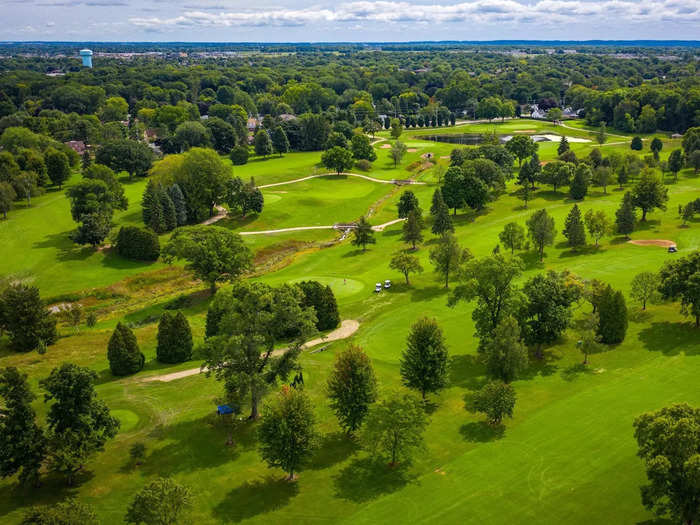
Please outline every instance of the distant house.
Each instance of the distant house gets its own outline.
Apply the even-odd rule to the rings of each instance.
[[[87,149],[87,145],[82,141],[69,141],[64,143],[64,144],[72,149],[77,153],[82,156]]]
[[[546,117],[546,111],[539,108],[537,104],[533,104],[531,107],[531,115],[530,113],[531,118],[538,119],[545,119]]]
[[[681,134],[675,133],[671,135],[672,140],[673,139],[682,139],[683,137],[683,135]]]
[[[292,114],[290,114],[284,113],[286,114],[281,114],[279,115],[279,119],[286,122],[286,121],[290,121],[296,119],[296,116]]]
[[[570,107],[567,107],[563,109],[563,116],[570,118],[577,118],[579,117],[582,110],[583,109],[574,110]]]
[[[253,131],[259,126],[260,122],[257,118],[249,118],[247,122],[247,126],[248,130],[252,132]]]

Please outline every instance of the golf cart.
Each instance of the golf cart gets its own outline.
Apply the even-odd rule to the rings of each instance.
[[[375,293],[378,293],[382,291],[382,284],[380,283],[376,283],[375,286]]]
[[[385,280],[384,284],[384,288],[387,289],[391,287],[391,281],[389,280]]]
[[[677,247],[674,245],[668,247],[668,253],[677,253]]]

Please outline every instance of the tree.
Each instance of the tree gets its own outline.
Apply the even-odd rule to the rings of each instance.
[[[91,506],[84,504],[73,498],[68,498],[66,500],[42,506],[33,506],[26,512],[20,525],[100,525],[96,514]]]
[[[403,126],[399,119],[393,118],[390,122],[390,134],[393,139],[398,139],[403,132]]]
[[[595,312],[586,316],[579,324],[579,329],[577,330],[578,340],[577,345],[579,349],[584,355],[583,365],[587,365],[591,354],[599,352],[601,349],[601,338],[597,331],[599,324],[599,315]]]
[[[475,324],[476,334],[480,339],[479,351],[482,351],[487,339],[492,338],[496,328],[503,318],[513,312],[517,305],[518,293],[513,283],[521,274],[523,270],[523,262],[519,257],[510,258],[499,253],[491,256],[469,261],[460,271],[460,284],[449,297],[448,305],[453,306],[462,300],[470,302],[475,300],[477,304],[472,313],[472,318]]]
[[[397,140],[392,146],[390,150],[390,155],[394,163],[394,167],[396,168],[398,164],[399,164],[406,153],[407,152],[407,148],[405,144]]]
[[[188,150],[194,147],[210,147],[211,143],[211,135],[209,129],[200,122],[194,121],[186,121],[177,126],[175,130],[174,137],[175,142],[179,147],[181,151]]]
[[[414,323],[408,336],[405,349],[400,360],[400,369],[403,385],[419,391],[424,402],[428,393],[434,393],[446,387],[448,380],[448,354],[442,331],[439,327],[436,320],[425,317]]]
[[[111,230],[111,220],[109,216],[103,213],[91,213],[81,216],[81,222],[76,230],[70,234],[71,240],[78,244],[88,244],[96,247],[102,243],[109,234]]]
[[[423,273],[423,268],[420,264],[419,260],[416,256],[403,252],[397,252],[392,258],[389,267],[400,272],[404,275],[407,285],[410,285],[409,278],[410,273]]]
[[[310,398],[303,390],[284,386],[278,395],[276,402],[265,407],[263,417],[258,430],[259,449],[262,458],[271,467],[279,467],[289,474],[287,480],[293,480],[295,472],[299,470],[310,456],[317,444],[317,434],[315,428],[315,419]]]
[[[546,273],[536,275],[527,281],[523,287],[523,293],[525,297],[525,303],[520,314],[524,338],[526,344],[537,347],[537,357],[542,358],[542,346],[556,341],[568,327],[572,317],[571,306],[579,297],[578,288],[568,285],[566,281],[567,274],[550,271]]]
[[[165,262],[169,264],[176,259],[182,259],[187,261],[186,268],[194,272],[195,276],[209,284],[212,290],[216,290],[216,283],[220,281],[233,281],[250,269],[252,264],[252,256],[250,250],[243,242],[240,236],[225,228],[214,226],[190,226],[176,229],[170,240],[162,251]]]
[[[153,525],[172,525],[180,523],[186,512],[192,504],[192,496],[188,487],[179,484],[170,478],[160,477],[152,481],[137,493],[128,508],[124,519],[126,523]]]
[[[548,110],[546,114],[547,120],[548,120],[555,123],[561,120],[563,115],[563,111],[559,108],[557,107],[553,107]]]
[[[229,206],[230,212],[239,209],[244,219],[247,216],[248,212],[253,211],[257,213],[261,213],[264,205],[264,197],[260,189],[256,187],[253,178],[247,183],[243,183],[241,179],[237,177],[233,177],[226,182],[225,194],[223,199]]]
[[[157,337],[156,358],[159,362],[166,363],[178,363],[186,361],[190,359],[192,355],[193,343],[191,329],[187,318],[179,311],[175,314],[166,311],[162,315],[159,322]]]
[[[565,152],[570,151],[570,145],[566,136],[562,135],[557,150],[557,155],[560,156],[564,154]]]
[[[612,172],[610,168],[606,166],[600,165],[594,170],[593,175],[593,182],[598,186],[602,186],[605,194],[607,194],[607,187],[612,180]]]
[[[239,145],[232,148],[229,156],[234,166],[235,165],[244,165],[248,162],[249,154],[249,147],[245,145]]]
[[[525,231],[519,224],[512,222],[506,225],[499,235],[499,240],[506,248],[511,249],[511,254],[514,254],[514,251],[523,247],[525,240]]]
[[[158,235],[152,231],[132,226],[125,226],[120,228],[119,232],[116,239],[116,250],[119,255],[128,259],[148,261],[153,261],[157,260],[160,254],[160,245]]]
[[[433,224],[431,230],[434,235],[443,235],[449,232],[454,232],[454,227],[451,220],[448,208],[442,196],[442,192],[438,186],[433,195],[432,203],[430,212],[433,217]]]
[[[140,350],[135,336],[129,327],[119,321],[109,340],[108,347],[107,356],[112,374],[116,376],[123,376],[135,373],[141,370],[145,363],[145,356]]]
[[[678,180],[678,173],[684,166],[685,161],[682,149],[674,149],[670,154],[668,160],[668,164],[669,170],[673,173],[675,182]]]
[[[362,443],[372,454],[388,458],[392,467],[396,465],[401,461],[408,461],[415,450],[423,447],[423,435],[428,422],[421,400],[408,393],[395,393],[390,398],[380,401],[372,406],[366,419],[361,439]]]
[[[354,237],[351,242],[353,246],[361,246],[363,253],[366,249],[366,244],[375,244],[376,240],[374,236],[374,232],[371,225],[363,215],[359,220],[356,227],[353,231]]]
[[[528,230],[529,236],[536,246],[540,256],[540,260],[543,260],[544,254],[544,247],[553,244],[556,232],[553,218],[548,215],[546,209],[541,209],[532,214],[528,219],[526,223]]]
[[[301,290],[303,294],[303,298],[300,305],[304,308],[313,307],[317,318],[315,325],[316,329],[320,331],[324,331],[337,328],[340,323],[340,317],[336,299],[330,286],[324,286],[317,281],[303,281],[296,284]]]
[[[565,227],[562,233],[567,239],[569,247],[577,248],[586,245],[585,229],[580,210],[576,204],[571,209],[565,221]]]
[[[615,291],[608,285],[605,289],[599,300],[597,311],[599,316],[598,334],[601,338],[601,341],[606,344],[614,344],[621,343],[625,337],[628,325],[627,309],[623,294],[619,291]]]
[[[204,123],[204,125],[208,131],[214,149],[220,154],[225,155],[229,154],[236,145],[237,139],[236,130],[232,125],[221,118],[210,116]]]
[[[536,153],[539,145],[533,141],[531,137],[524,135],[516,135],[509,140],[504,147],[518,159],[520,168],[524,159],[531,156]]]
[[[546,164],[539,175],[539,179],[542,183],[551,184],[553,187],[553,191],[556,192],[559,187],[569,185],[573,172],[573,166],[569,163],[556,160]]]
[[[626,192],[620,206],[616,212],[616,217],[615,224],[617,233],[623,234],[629,240],[629,234],[633,232],[636,220],[636,216],[633,198],[631,192]]]
[[[700,150],[695,150],[689,155],[687,160],[688,166],[693,168],[694,172],[694,175],[697,175],[700,170]]]
[[[259,156],[265,157],[265,158],[273,153],[273,146],[271,141],[270,136],[266,130],[261,129],[255,134],[254,141],[254,146],[255,154]]]
[[[466,204],[475,210],[481,210],[488,200],[489,196],[488,186],[480,179],[470,175],[466,175],[463,179],[462,195]]]
[[[146,144],[136,141],[127,139],[105,142],[96,152],[95,157],[95,162],[109,167],[115,172],[127,171],[131,177],[135,176],[145,176],[151,166],[153,159],[153,154],[151,149]]]
[[[49,178],[54,185],[57,185],[61,190],[62,184],[70,178],[70,166],[68,158],[63,152],[53,149],[49,149],[45,155],[46,170]]]
[[[12,185],[8,182],[0,182],[0,211],[3,215],[4,219],[7,219],[7,213],[11,210],[13,206],[13,201],[18,197]]]
[[[642,209],[642,222],[646,221],[646,214],[657,208],[666,211],[666,203],[668,200],[668,190],[664,185],[662,181],[646,170],[632,190],[632,202],[635,207]]]
[[[586,212],[585,217],[585,223],[589,233],[595,241],[595,246],[599,247],[599,240],[610,233],[613,228],[612,223],[603,210],[594,211],[591,209]]]
[[[60,367],[53,369],[48,378],[40,380],[39,384],[46,391],[45,402],[54,401],[48,410],[47,421],[47,432],[50,469],[65,475],[69,486],[73,484],[75,474],[81,470],[88,459],[95,453],[102,450],[107,440],[115,436],[119,428],[119,421],[111,415],[106,405],[98,399],[94,389],[94,383],[97,378],[96,372],[70,363],[64,363]]]
[[[207,312],[205,344],[203,348],[204,360],[203,369],[224,383],[226,396],[231,402],[240,403],[249,397],[251,410],[249,419],[255,420],[259,417],[258,406],[266,392],[277,384],[278,379],[286,380],[290,371],[300,369],[296,361],[301,351],[301,345],[306,338],[315,332],[316,315],[313,307],[303,307],[303,293],[298,286],[285,285],[275,288],[259,283],[236,283],[232,289],[218,291]],[[290,339],[291,343],[287,349],[273,354],[276,343]]]
[[[429,256],[431,261],[435,267],[435,271],[444,279],[445,284],[445,288],[449,288],[449,280],[451,275],[455,274],[461,265],[472,256],[468,249],[462,249],[457,240],[451,233],[445,233],[439,240],[437,246],[431,250]]]
[[[0,311],[2,315],[1,324],[9,334],[10,346],[17,351],[28,351],[38,348],[40,344],[51,345],[57,341],[56,321],[41,299],[38,288],[22,283],[12,283],[4,290],[0,299]]]
[[[663,142],[657,137],[656,137],[651,141],[650,148],[655,158],[658,162],[659,158],[659,155],[663,148]]]
[[[413,250],[416,250],[416,244],[422,242],[423,236],[421,231],[424,226],[422,218],[415,209],[409,212],[406,220],[403,225],[403,233],[402,237],[404,241],[411,244]]]
[[[339,424],[348,434],[352,434],[358,430],[367,416],[370,406],[377,400],[377,383],[374,371],[370,359],[359,346],[350,345],[347,349],[338,354],[335,359],[333,369],[327,381],[326,388],[331,408],[337,417]]]
[[[601,121],[599,127],[599,129],[596,135],[596,139],[599,144],[601,145],[605,143],[607,139],[606,125],[606,121]]]
[[[31,405],[36,396],[32,393],[27,380],[27,374],[19,371],[14,367],[0,369],[0,397],[3,402],[3,406],[0,410],[0,476],[5,478],[18,473],[20,484],[38,486],[40,469],[46,453],[46,440],[43,432],[36,423],[36,414]]]
[[[350,170],[354,164],[352,153],[347,149],[338,146],[334,146],[324,152],[321,157],[321,162],[326,169],[334,171],[339,175],[346,171]]]
[[[634,136],[631,141],[630,146],[631,149],[635,151],[641,151],[643,148],[643,143],[641,137],[637,136]]]
[[[354,159],[359,160],[364,159],[371,162],[376,161],[377,155],[374,149],[371,145],[369,137],[363,134],[353,134],[351,141],[351,149]]]
[[[591,180],[591,169],[585,164],[579,164],[575,169],[573,178],[570,187],[570,195],[573,200],[581,200],[586,196],[589,184]]]
[[[414,210],[420,210],[419,202],[413,191],[407,190],[402,193],[398,203],[398,218],[407,218],[410,212]]]
[[[289,152],[290,148],[290,144],[286,133],[281,126],[276,126],[272,132],[271,138],[273,150],[281,156],[285,153]]]
[[[669,517],[676,523],[693,524],[700,518],[698,503],[700,496],[700,488],[697,481],[700,474],[700,410],[685,404],[675,404],[653,412],[647,412],[637,417],[634,422],[634,435],[639,447],[638,455],[644,462],[649,484],[641,487],[642,502],[646,508],[662,518]]]
[[[509,316],[501,320],[495,330],[492,338],[488,338],[483,346],[483,357],[488,374],[494,378],[509,383],[517,378],[529,366],[527,347],[522,343],[520,329],[515,317]]]
[[[489,422],[493,425],[500,425],[504,417],[512,417],[516,401],[516,394],[514,388],[509,384],[499,381],[491,381],[471,397],[470,409],[476,412],[480,412],[486,415]]]
[[[634,277],[631,283],[630,295],[633,299],[642,304],[642,310],[646,310],[647,302],[654,299],[658,294],[657,290],[659,282],[659,276],[650,272],[642,272]]]
[[[659,291],[664,300],[681,300],[681,314],[695,316],[695,326],[700,328],[700,251],[695,251],[689,255],[674,261],[667,262],[662,268],[659,274]]]

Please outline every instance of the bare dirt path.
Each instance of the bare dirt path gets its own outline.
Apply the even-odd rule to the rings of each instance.
[[[312,175],[292,180],[258,186],[259,189],[263,189],[301,182],[312,179],[317,178],[333,176],[338,176],[338,173],[326,173],[322,174]],[[397,184],[396,179],[387,180],[370,177],[366,175],[351,173],[341,173],[340,176],[348,176],[361,178],[373,182],[385,184]],[[402,184],[425,185],[426,183],[418,181],[401,180]]]
[[[345,339],[350,337],[358,330],[360,323],[355,320],[343,320],[340,327],[326,335],[309,341],[302,345],[302,349],[306,350],[324,343],[329,343],[333,341]],[[141,379],[142,382],[150,382],[154,381],[167,382],[201,373],[201,368],[190,369],[157,376],[153,376]],[[273,351],[272,356],[279,356],[289,350],[285,348]]]
[[[641,246],[656,246],[663,247],[667,248],[672,246],[676,246],[676,242],[669,240],[655,239],[650,240],[633,240],[627,241],[628,243]]]
[[[215,209],[217,213],[213,216],[206,220],[201,223],[203,225],[210,225],[215,223],[226,217],[228,212],[224,207],[217,205]]]

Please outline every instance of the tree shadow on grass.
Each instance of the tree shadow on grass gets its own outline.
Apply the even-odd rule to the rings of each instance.
[[[31,248],[39,249],[48,248],[52,248],[58,251],[56,255],[56,259],[61,262],[70,261],[79,261],[87,259],[96,253],[95,247],[74,244],[69,237],[69,231],[46,235],[43,240],[34,242]]]
[[[358,451],[360,447],[354,438],[343,432],[335,432],[337,433],[327,434],[322,437],[319,447],[315,452],[307,467],[312,470],[322,470],[330,467],[344,460]]]
[[[559,256],[561,258],[567,258],[590,255],[600,254],[607,251],[600,246],[595,246],[594,244],[590,244],[582,247],[567,249],[561,252]],[[569,246],[565,243],[558,243],[557,248],[563,249]]]
[[[544,268],[544,261],[540,260],[539,253],[535,250],[521,252],[517,255],[523,260],[526,270],[536,269],[540,268]]]
[[[392,468],[384,461],[371,458],[361,458],[352,461],[334,476],[335,492],[336,497],[358,503],[362,503],[399,490],[413,480],[416,476],[408,474],[408,465],[402,464]]]
[[[466,441],[475,442],[489,442],[502,438],[505,432],[505,425],[501,424],[496,425],[492,425],[484,421],[479,421],[477,422],[472,422],[462,425],[459,430],[460,433]]]
[[[547,377],[553,375],[558,369],[557,365],[554,362],[556,358],[551,351],[543,350],[542,353],[542,357],[539,358],[533,355],[530,356],[529,364],[528,368],[521,372],[519,379],[525,380],[529,380],[533,379],[537,376]]]
[[[473,390],[478,390],[486,383],[487,379],[485,376],[485,368],[478,356],[469,354],[453,355],[450,360],[449,369],[450,385]]]
[[[418,302],[429,301],[443,295],[446,296],[448,295],[448,289],[445,289],[444,286],[427,286],[429,287],[417,288],[412,290],[411,295],[411,302]]]
[[[647,350],[652,351],[661,352],[665,355],[677,355],[682,352],[689,356],[696,355],[700,355],[700,329],[696,328],[692,322],[681,323],[661,322],[656,322],[645,328],[639,332],[639,339],[642,344]]]
[[[342,255],[343,258],[347,258],[359,256],[364,254],[368,252],[361,249],[356,249],[348,252]]]
[[[635,231],[646,231],[657,230],[660,225],[661,221],[659,220],[652,220],[648,219],[645,221],[640,220],[636,222]]]
[[[237,523],[281,508],[287,505],[299,492],[298,482],[291,482],[283,478],[268,476],[266,478],[253,481],[248,481],[230,491],[213,509],[212,513],[218,523]]]
[[[609,241],[610,246],[611,245],[618,245],[627,243],[629,240],[627,237],[623,236],[617,236]]]
[[[21,485],[17,482],[6,484],[0,489],[0,522],[7,523],[11,522],[3,517],[7,514],[32,505],[52,505],[77,496],[80,486],[94,477],[94,472],[85,470],[75,476],[73,486],[68,486],[64,477],[52,473],[41,477],[41,486],[37,488]]]
[[[584,374],[589,375],[594,373],[593,369],[589,366],[587,366],[582,363],[578,363],[569,367],[561,371],[561,376],[565,381],[570,382],[576,380],[580,376]]]
[[[230,428],[217,422],[215,414],[198,419],[186,421],[166,426],[158,426],[148,436],[167,441],[167,444],[151,451],[140,468],[148,475],[171,476],[183,472],[188,472],[216,467],[235,460],[242,450],[253,448],[256,442],[254,425],[248,421],[242,422],[230,430],[234,441],[234,446],[226,446]]]

